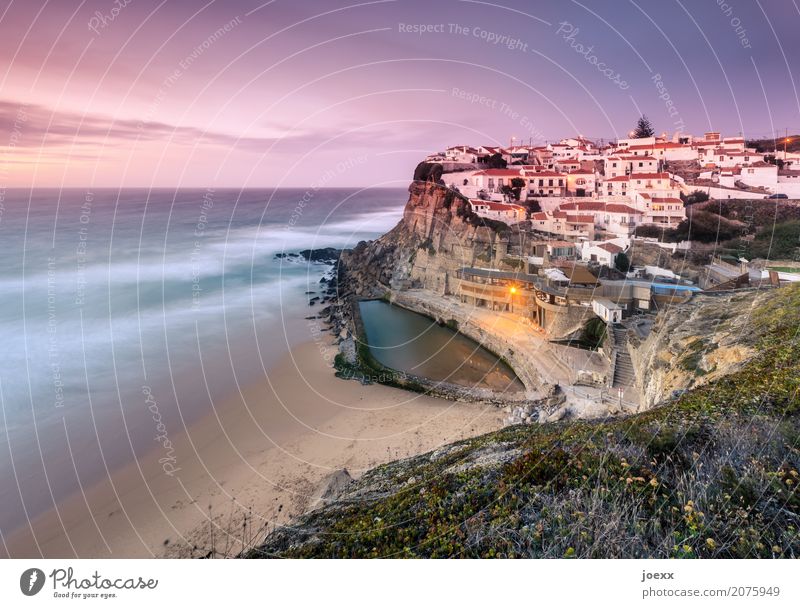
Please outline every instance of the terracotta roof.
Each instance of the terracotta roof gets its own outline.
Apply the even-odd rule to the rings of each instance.
[[[597,247],[609,252],[615,254],[622,252],[623,248],[617,245],[612,243],[605,242],[597,245]]]
[[[653,202],[662,203],[682,203],[681,199],[672,197],[656,197],[651,199]]]
[[[567,215],[567,221],[573,223],[594,223],[594,217],[590,215]]]
[[[639,214],[643,213],[627,205],[621,204],[610,203],[605,206],[605,211],[609,213]]]
[[[650,145],[640,145],[628,146],[627,150],[645,150],[657,148],[663,149],[670,148],[689,148],[692,146],[689,144],[682,144],[674,142],[657,142]]]
[[[566,175],[562,173],[558,172],[550,171],[542,171],[538,172],[531,172],[532,174],[527,176],[532,177],[540,176],[543,177],[565,177]]]
[[[643,213],[627,205],[615,203],[591,202],[579,202],[577,203],[565,203],[560,206],[560,210],[589,211],[604,211],[610,213],[640,214]]]
[[[586,267],[575,265],[568,265],[566,266],[561,266],[561,270],[567,275],[570,280],[570,283],[581,284],[597,284],[597,279]]]
[[[485,169],[474,174],[477,175],[485,175],[491,177],[522,177],[522,173],[519,169],[514,170],[510,169]]]
[[[659,173],[633,173],[627,176],[630,179],[665,179],[669,178],[669,173],[665,172]]]

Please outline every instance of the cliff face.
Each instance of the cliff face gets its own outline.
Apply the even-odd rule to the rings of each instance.
[[[641,391],[643,409],[648,409],[671,396],[676,392],[703,386],[734,372],[755,355],[755,339],[752,335],[753,311],[770,298],[770,292],[747,292],[699,295],[685,304],[671,305],[659,313],[646,340],[638,340],[635,335],[629,336],[630,352]]]
[[[512,240],[511,231],[503,224],[483,219],[472,213],[468,201],[444,187],[431,182],[414,181],[409,188],[409,197],[402,220],[392,230],[375,241],[360,244],[354,249],[343,254],[341,260],[342,272],[349,275],[348,282],[357,296],[381,295],[380,285],[393,288],[412,287],[423,287],[438,293],[446,293],[448,289],[446,273],[481,260],[483,265],[491,261],[502,262]]]

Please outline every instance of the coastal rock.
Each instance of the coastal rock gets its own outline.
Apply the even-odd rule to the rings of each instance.
[[[301,250],[298,255],[310,262],[313,262],[331,264],[337,262],[343,250],[329,247],[327,248]]]
[[[308,511],[312,511],[321,507],[330,502],[335,500],[341,496],[348,486],[353,480],[347,469],[340,469],[328,475],[319,483],[312,496],[309,504]]]

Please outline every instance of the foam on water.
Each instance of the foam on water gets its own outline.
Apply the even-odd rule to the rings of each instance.
[[[293,339],[291,325],[310,313],[306,291],[320,291],[320,279],[329,267],[292,258],[275,258],[275,254],[311,248],[354,246],[358,241],[378,236],[397,224],[406,195],[401,189],[359,192],[321,189],[298,217],[292,217],[305,191],[213,191],[213,205],[202,205],[209,200],[208,190],[136,191],[7,191],[0,229],[0,338],[4,342],[0,354],[0,442],[11,446],[16,470],[50,468],[66,425],[103,436],[87,437],[86,451],[96,459],[97,442],[130,441],[135,452],[151,447],[147,435],[141,446],[135,441],[137,424],[153,427],[140,398],[144,384],[162,396],[161,408],[189,404],[198,411],[180,412],[181,420],[203,414],[200,404],[209,397],[196,380],[200,364],[209,368],[211,398],[232,393],[236,386],[263,373],[261,366],[282,356]],[[0,487],[16,487],[9,457],[0,455]],[[18,522],[23,513],[8,506],[0,516],[0,530]],[[50,496],[35,484],[23,481],[23,496]],[[78,489],[78,480],[62,480],[59,495]],[[89,466],[79,481],[91,483]],[[53,505],[34,505],[33,512]]]

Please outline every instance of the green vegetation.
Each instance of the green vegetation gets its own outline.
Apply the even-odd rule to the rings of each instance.
[[[497,153],[490,156],[486,161],[487,168],[507,168],[507,161],[504,160],[501,154]]]
[[[605,322],[599,317],[593,317],[587,321],[582,330],[580,341],[588,346],[592,349],[595,349],[601,346],[607,335],[607,327]]]
[[[617,270],[624,273],[628,272],[630,268],[630,261],[628,257],[624,252],[621,252],[616,255],[614,263]]]
[[[686,349],[686,353],[683,357],[680,362],[681,367],[687,371],[693,372],[697,375],[702,375],[702,371],[699,366],[708,345],[703,338],[698,338],[691,343]]]
[[[678,242],[686,240],[691,240],[706,243],[720,243],[734,239],[744,234],[747,230],[747,226],[742,222],[728,219],[718,214],[702,208],[692,207],[689,217],[682,221],[675,229],[667,229],[651,225],[638,226],[635,232],[636,236],[658,238],[665,242]]]
[[[355,483],[345,499],[305,516],[292,527],[273,533],[262,547],[248,556],[317,557],[396,557],[767,558],[800,556],[800,396],[800,286],[772,290],[765,295],[747,294],[746,298],[761,298],[754,312],[751,336],[759,354],[734,373],[714,383],[693,390],[656,409],[630,417],[600,422],[574,421],[538,426],[517,426],[454,444],[430,454],[377,467]]]
[[[750,233],[781,223],[794,220],[800,220],[800,206],[791,204],[778,199],[768,200],[741,200],[731,199],[729,200],[717,200],[698,205],[694,209],[701,209],[707,212],[717,214],[727,219],[741,222],[747,225]]]
[[[525,262],[523,260],[516,258],[509,258],[507,257],[502,259],[502,263],[509,267],[513,268],[515,270],[520,271],[524,270],[525,266]]]
[[[512,178],[511,183],[512,192],[515,200],[519,201],[521,197],[522,189],[525,188],[526,184],[525,180],[520,177]]]
[[[680,196],[681,200],[683,201],[685,205],[690,205],[705,202],[709,200],[709,195],[704,191],[700,189],[692,191],[689,195],[684,195],[681,191]]]
[[[540,203],[538,199],[526,199],[525,206],[526,210],[529,215],[535,213],[540,212],[541,208]]]
[[[768,259],[793,259],[800,256],[800,221],[796,220],[765,227],[757,232],[753,240],[739,242],[732,244],[733,249],[741,247],[744,257],[751,259],[757,258]]]
[[[646,138],[654,136],[654,130],[652,124],[646,116],[642,115],[638,120],[634,131],[633,138]]]

